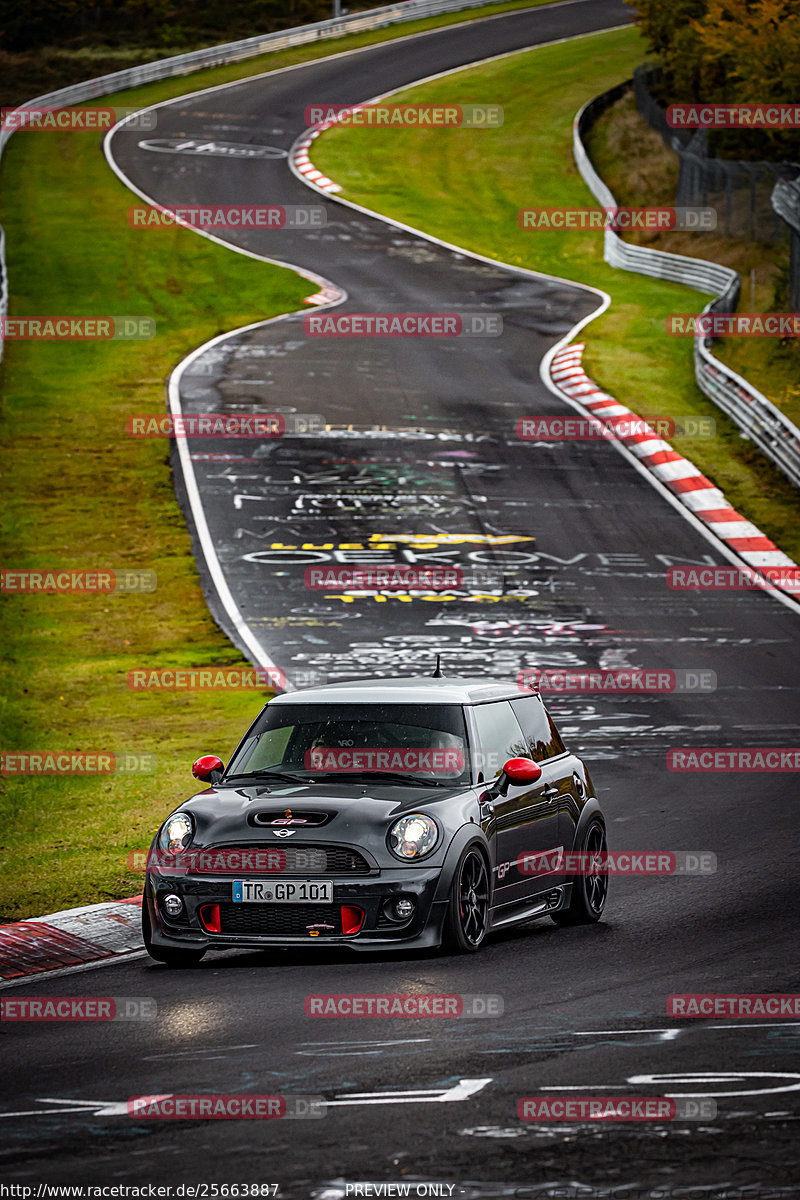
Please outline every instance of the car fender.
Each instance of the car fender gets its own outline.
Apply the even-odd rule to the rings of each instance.
[[[485,857],[490,880],[492,880],[491,863],[491,853],[489,843],[483,830],[476,822],[472,821],[461,826],[454,835],[449,845],[441,871],[432,905],[445,904],[449,901],[452,884],[458,862],[465,848],[473,843],[480,847]]]
[[[600,818],[606,828],[606,820],[596,797],[589,796],[584,803],[575,831],[575,836],[572,846],[567,849],[571,851],[578,851],[582,844],[588,824],[595,815]]]

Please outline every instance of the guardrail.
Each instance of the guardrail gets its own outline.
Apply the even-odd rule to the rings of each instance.
[[[763,393],[711,354],[711,337],[695,336],[694,341],[694,367],[698,386],[795,485],[800,487],[800,430]],[[738,302],[740,280],[737,272],[720,264],[627,243],[615,231],[605,230],[604,235],[604,258],[611,266],[684,284],[714,296],[702,312],[733,312]],[[628,80],[584,105],[576,116],[573,125],[573,152],[579,172],[602,207],[616,208],[614,196],[592,166],[583,141],[583,135],[599,114],[609,107],[627,91],[632,83]]]
[[[403,0],[403,2],[272,33],[260,35],[130,67],[41,95],[20,105],[19,109],[38,107],[64,107],[158,80],[184,75],[204,68],[230,63],[296,46],[443,14],[501,3],[503,0]],[[0,361],[3,353],[3,318],[8,312],[8,283],[5,265],[3,231],[0,227]],[[0,158],[15,129],[0,130]]]
[[[0,227],[0,360],[2,359],[3,341],[4,334],[2,317],[4,318],[8,310],[8,280],[5,259],[5,236],[2,227]]]
[[[789,296],[791,312],[800,311],[800,174],[793,181],[781,180],[775,185],[771,199],[773,209],[789,228],[790,234],[790,263]]]

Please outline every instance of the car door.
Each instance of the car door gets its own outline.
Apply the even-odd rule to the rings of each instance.
[[[558,816],[558,841],[568,853],[573,847],[576,819],[580,805],[576,791],[580,761],[566,749],[553,720],[539,695],[534,694],[511,700],[511,705],[521,725],[529,747],[529,756],[542,767],[542,793],[549,796],[549,803]],[[565,875],[562,869],[550,880],[557,883],[563,882]]]
[[[506,794],[493,797],[486,832],[494,850],[495,906],[515,905],[559,882],[563,875],[548,875],[546,871],[527,871],[518,867],[518,860],[524,855],[556,855],[563,844],[559,838],[559,819],[558,804],[553,802],[550,789],[554,786],[551,773],[542,762],[543,775],[535,784],[516,785],[509,783]],[[504,700],[475,705],[472,710],[478,754],[477,765],[489,785],[500,773],[508,758],[531,756],[530,745],[510,702]]]

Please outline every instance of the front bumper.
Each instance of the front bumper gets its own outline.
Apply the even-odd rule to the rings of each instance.
[[[435,947],[441,944],[448,894],[441,894],[442,868],[397,868],[359,877],[326,875],[333,883],[333,904],[245,904],[232,902],[233,876],[163,875],[153,872],[146,876],[145,897],[150,916],[151,938],[155,947],[179,949],[265,948],[271,946],[319,946],[344,945],[356,950]],[[404,922],[388,920],[385,910],[387,902],[402,897],[414,901],[414,914]],[[362,909],[365,918],[357,934],[342,934],[341,909],[346,906]],[[206,905],[219,905],[220,932],[210,932],[201,918],[201,908],[207,915]],[[184,907],[178,918],[168,916],[162,902],[167,894],[179,895]]]

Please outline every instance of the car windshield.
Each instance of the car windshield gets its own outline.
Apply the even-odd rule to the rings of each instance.
[[[440,783],[449,786],[469,781],[469,761],[464,714],[459,705],[268,703],[229,764],[225,779],[236,776],[277,777],[288,775],[309,780],[339,777],[344,781],[372,777],[384,781]]]

